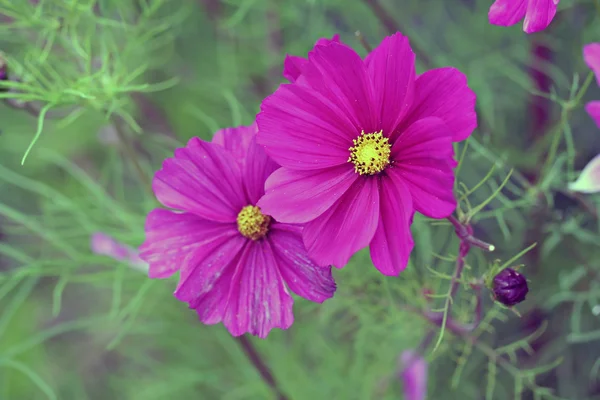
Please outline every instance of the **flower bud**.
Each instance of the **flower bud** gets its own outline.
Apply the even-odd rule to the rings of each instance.
[[[399,359],[400,374],[403,384],[404,398],[407,400],[423,400],[426,399],[428,371],[428,365],[425,359],[418,353],[412,350],[406,350],[401,355]]]
[[[492,285],[492,292],[493,290],[495,300],[507,306],[513,306],[525,300],[527,294],[529,290],[525,276],[510,268],[505,268],[494,277]]]
[[[0,52],[0,81],[6,81],[9,79],[8,76],[8,69],[6,61]],[[7,91],[7,88],[4,88],[0,87],[0,91]]]

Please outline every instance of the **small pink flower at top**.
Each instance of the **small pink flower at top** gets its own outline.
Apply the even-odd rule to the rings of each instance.
[[[193,137],[184,148],[175,149],[174,157],[164,161],[162,168],[154,176],[153,189],[159,201],[166,206],[180,211],[154,209],[147,217],[145,229],[147,238],[140,248],[140,257],[150,264],[149,275],[153,278],[166,278],[179,271],[181,276],[174,296],[195,310],[204,324],[223,323],[232,335],[237,336],[247,333],[265,338],[273,327],[287,329],[293,322],[292,306],[293,300],[287,289],[314,302],[322,302],[333,295],[335,286],[330,267],[318,267],[308,256],[302,242],[301,227],[279,222],[263,212],[256,204],[263,195],[265,179],[278,167],[255,142],[256,126],[225,129],[216,133],[212,144]]]
[[[310,256],[319,264],[343,267],[357,250],[369,246],[374,265],[385,275],[396,275],[405,268],[414,244],[410,230],[415,210],[432,218],[445,218],[455,210],[456,202],[453,193],[455,163],[452,143],[466,139],[476,127],[475,94],[468,88],[465,75],[453,68],[440,68],[415,76],[415,56],[406,37],[398,33],[384,39],[364,60],[350,47],[336,42],[316,46],[309,54],[300,76],[294,83],[281,85],[277,91],[263,101],[257,120],[259,130],[257,141],[280,166],[266,181],[266,194],[257,205],[281,222],[306,224],[303,231],[303,239]]]
[[[600,43],[592,43],[585,46],[583,50],[584,58],[585,62],[595,75],[596,81],[600,88]],[[600,101],[592,101],[586,104],[585,109],[595,122],[600,129]]]
[[[557,6],[560,0],[496,0],[492,5],[488,13],[489,21],[492,25],[507,26],[511,26],[524,19],[523,30],[529,34],[543,30],[548,27],[555,15],[557,10]]]

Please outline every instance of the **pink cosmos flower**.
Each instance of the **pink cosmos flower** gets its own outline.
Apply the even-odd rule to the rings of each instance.
[[[451,214],[457,205],[453,195],[454,174],[453,141],[465,140],[476,126],[475,95],[468,87],[464,75],[454,68],[439,68],[415,77],[414,56],[407,38],[398,33],[387,38],[363,60],[348,46],[334,42],[316,46],[310,53],[301,75],[295,83],[283,85],[263,102],[257,120],[259,130],[257,140],[272,158],[282,166],[269,177],[266,183],[267,193],[257,204],[280,222],[304,224],[303,239],[311,257],[319,264],[343,267],[355,252],[369,245],[374,264],[385,275],[396,275],[406,266],[413,244],[410,228],[415,210],[434,218],[442,218]]]
[[[502,26],[511,26],[524,19],[523,30],[529,34],[543,30],[550,24],[556,13],[558,4],[560,0],[496,0],[489,9],[488,15],[490,24]]]
[[[594,72],[598,86],[600,86],[600,43],[592,43],[585,46],[583,50],[584,59],[589,68]],[[600,129],[600,101],[592,101],[586,104],[585,109],[595,122]]]
[[[308,59],[299,56],[289,55],[286,54],[286,57],[284,61],[284,65],[283,76],[289,81],[293,83],[301,74],[303,69],[308,62]],[[334,42],[341,43],[340,39],[339,34],[335,34],[331,39],[321,38],[316,42],[315,46],[321,45],[325,45]]]
[[[330,267],[319,267],[309,259],[302,242],[300,227],[279,222],[262,212],[256,204],[264,193],[264,184],[267,177],[278,167],[255,142],[256,126],[226,129],[216,133],[212,144],[193,137],[184,148],[176,149],[174,158],[168,158],[153,179],[153,189],[159,201],[166,206],[180,211],[156,209],[149,213],[146,222],[146,239],[140,248],[140,256],[150,264],[149,274],[150,278],[166,278],[180,270],[180,279],[174,296],[197,311],[201,321],[206,324],[223,323],[232,335],[237,336],[248,333],[264,338],[274,326],[285,330],[293,323],[292,300],[287,288],[300,296],[319,303],[333,295],[335,288]]]

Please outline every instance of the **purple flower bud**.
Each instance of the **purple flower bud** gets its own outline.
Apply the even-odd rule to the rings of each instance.
[[[8,76],[8,69],[7,64],[5,60],[0,53],[0,81],[5,81],[9,79]],[[6,88],[0,88],[0,91],[5,91],[8,89]]]
[[[428,371],[428,365],[425,359],[418,353],[412,350],[406,350],[401,355],[399,359],[400,377],[403,383],[404,397],[407,400],[423,400],[426,399]]]
[[[494,277],[492,290],[493,290],[495,300],[509,307],[524,301],[529,290],[525,276],[510,268],[506,268],[499,273]]]

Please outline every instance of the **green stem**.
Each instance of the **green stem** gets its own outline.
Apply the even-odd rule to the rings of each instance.
[[[119,140],[122,144],[123,149],[127,157],[132,163],[140,181],[143,185],[145,189],[151,197],[155,197],[152,189],[152,183],[148,176],[144,171],[140,164],[137,156],[129,139],[127,135],[123,129],[123,122],[117,117],[116,117],[113,124]]]
[[[549,172],[556,158],[558,150],[564,131],[564,126],[568,123],[568,119],[571,111],[577,107],[583,98],[594,78],[593,72],[590,72],[583,84],[573,99],[565,104],[561,113],[561,117],[559,123],[554,128],[553,138],[543,167],[540,182],[544,182],[546,176]]]

